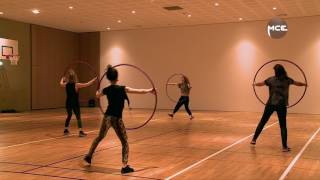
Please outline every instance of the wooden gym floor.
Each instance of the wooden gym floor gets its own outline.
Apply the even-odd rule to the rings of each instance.
[[[196,119],[189,121],[184,111],[180,112],[174,119],[168,118],[165,111],[158,112],[153,120],[145,127],[138,130],[128,132],[130,150],[129,163],[137,172],[123,176],[119,173],[121,166],[121,144],[111,128],[106,137],[98,147],[91,167],[85,166],[82,161],[93,140],[97,136],[101,115],[97,109],[82,109],[82,117],[85,131],[89,134],[84,139],[77,136],[76,121],[73,117],[70,130],[74,134],[67,137],[62,136],[65,117],[65,109],[58,109],[15,114],[0,114],[0,179],[142,179],[227,179],[264,179],[268,180],[281,178],[292,179],[320,179],[320,134],[317,134],[320,126],[320,116],[316,115],[288,114],[288,141],[292,151],[288,153],[281,152],[280,130],[275,115],[270,120],[257,143],[256,148],[250,145],[251,136],[259,120],[261,113],[228,112],[206,112],[202,111],[194,112]],[[137,110],[131,114],[136,117],[131,120],[136,121],[147,112]]]

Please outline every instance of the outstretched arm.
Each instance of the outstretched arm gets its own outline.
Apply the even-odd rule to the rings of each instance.
[[[65,80],[65,77],[62,77],[60,81],[60,86],[64,88],[65,86],[66,88],[66,84],[67,84]]]
[[[257,83],[254,83],[253,86],[262,86],[266,85],[265,82],[261,82]]]
[[[156,90],[152,88],[148,89],[136,89],[128,87],[125,88],[125,89],[127,93],[141,94],[154,93],[156,92]]]
[[[97,77],[94,78],[88,82],[86,83],[76,83],[76,88],[80,89],[78,88],[84,88],[92,85],[97,79]]]
[[[308,86],[306,85],[308,84],[304,83],[298,81],[294,81],[293,84],[297,86]]]
[[[96,92],[96,98],[98,99],[104,95],[98,90]]]

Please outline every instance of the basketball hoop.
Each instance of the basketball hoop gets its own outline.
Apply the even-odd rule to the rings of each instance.
[[[18,55],[10,55],[5,57],[10,60],[11,65],[18,65],[18,63],[20,56]]]

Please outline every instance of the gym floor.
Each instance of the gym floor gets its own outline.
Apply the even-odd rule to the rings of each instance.
[[[83,123],[88,136],[83,138],[78,137],[76,120],[72,118],[71,129],[71,135],[64,137],[63,132],[65,113],[64,109],[33,111],[27,113],[2,115],[0,119],[0,136],[2,140],[0,146],[0,176],[4,179],[115,179],[244,179],[280,179],[284,177],[288,179],[304,179],[308,180],[317,179],[320,175],[320,158],[319,154],[320,138],[318,131],[320,124],[320,115],[288,114],[288,144],[292,148],[292,152],[282,152],[280,131],[276,115],[271,118],[257,142],[256,146],[249,145],[252,135],[260,118],[261,113],[198,111],[193,112],[196,118],[190,121],[184,112],[178,113],[174,119],[167,117],[167,111],[160,111],[156,113],[155,118],[144,127],[137,130],[128,131],[129,145],[130,149],[129,158],[129,163],[137,171],[123,176],[120,173],[121,164],[121,144],[111,127],[107,136],[98,147],[93,159],[91,167],[85,165],[82,160],[93,140],[97,136],[101,118],[101,114],[98,109],[82,108],[82,115]],[[144,110],[134,110],[132,121],[149,113]]]

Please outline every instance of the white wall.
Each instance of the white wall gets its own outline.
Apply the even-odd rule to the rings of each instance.
[[[129,63],[141,67],[152,77],[159,91],[159,108],[172,108],[173,104],[167,98],[165,92],[165,82],[171,74],[179,72],[186,74],[190,79],[193,87],[191,97],[191,108],[201,110],[248,111],[260,111],[264,108],[257,100],[253,93],[251,84],[255,73],[262,64],[272,59],[286,59],[291,60],[300,65],[306,73],[310,86],[306,95],[302,102],[290,110],[291,112],[306,113],[320,113],[320,79],[319,75],[320,63],[320,16],[295,19],[288,19],[289,32],[283,39],[277,40],[270,39],[267,35],[265,28],[267,23],[266,21],[195,26],[137,30],[101,32],[101,73],[107,64]],[[289,75],[295,79],[302,80],[301,75],[298,71],[288,66]],[[290,101],[294,101],[303,91],[293,86]],[[131,83],[141,83],[142,79],[133,80],[128,71],[122,71],[122,79],[131,78]],[[131,101],[139,101],[137,106],[147,106],[148,99],[134,99]],[[267,77],[267,73],[262,73],[259,79],[261,80]],[[272,73],[269,66],[270,76]]]

